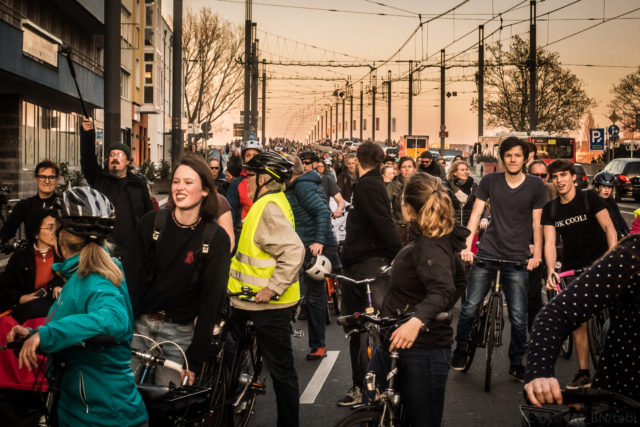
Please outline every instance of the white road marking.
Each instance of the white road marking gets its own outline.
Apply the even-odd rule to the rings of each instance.
[[[315,400],[326,380],[340,352],[341,351],[327,351],[327,357],[322,360],[300,398],[300,404],[313,404]]]
[[[633,211],[629,211],[621,210],[620,212],[624,214],[626,214],[633,215],[634,213]]]

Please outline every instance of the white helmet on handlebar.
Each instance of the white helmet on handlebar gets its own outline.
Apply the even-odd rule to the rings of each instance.
[[[306,270],[305,268],[305,273],[311,278],[315,280],[324,280],[326,274],[331,273],[332,269],[332,265],[328,258],[323,255],[317,255],[311,259],[310,266]]]

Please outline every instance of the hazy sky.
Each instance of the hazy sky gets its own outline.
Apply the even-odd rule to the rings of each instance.
[[[253,3],[253,20],[257,25],[262,55],[268,61],[345,61],[352,64],[380,62],[389,59],[418,27],[420,12],[423,23],[465,1],[459,0],[423,1],[401,0],[324,0],[260,0]],[[593,110],[597,124],[608,126],[610,89],[620,78],[635,71],[640,63],[640,0],[548,0],[537,3],[538,28],[537,35],[538,45],[559,53],[561,62],[581,79],[589,96],[594,97],[599,105]],[[423,26],[393,60],[416,60],[435,65],[440,61],[440,49],[446,48],[447,57],[467,50],[454,60],[469,64],[477,61],[478,25],[485,23],[485,36],[497,30],[486,44],[501,40],[506,44],[516,33],[529,40],[529,1],[509,0],[469,0],[454,11]],[[267,137],[282,136],[304,140],[316,120],[333,101],[332,92],[347,79],[356,82],[368,73],[368,68],[323,68],[267,65]],[[447,71],[446,91],[457,91],[459,96],[446,99],[446,122],[450,143],[471,143],[477,139],[477,115],[469,109],[477,88],[473,79],[476,68],[454,68]],[[414,96],[413,133],[430,135],[432,143],[437,140],[440,125],[439,68],[426,68],[421,74],[421,94]],[[243,26],[245,18],[244,0],[184,0],[184,8],[208,7],[230,21]],[[396,132],[392,133],[393,140],[407,132],[408,83],[404,80],[392,83],[392,117],[396,118]],[[376,140],[385,140],[387,133],[387,102],[379,92],[376,103],[376,116],[380,118],[380,130],[376,131]],[[377,69],[378,85],[391,69],[393,78],[407,74],[408,63],[390,63]],[[237,110],[224,120],[224,125],[229,131],[217,134],[217,142],[231,139],[231,123],[239,121]],[[371,96],[365,95],[364,117],[368,119],[364,138],[371,137]],[[634,9],[638,10],[557,43],[553,42],[571,34]],[[354,119],[359,121],[359,83],[354,90]],[[172,14],[172,1],[163,0],[164,14]],[[291,77],[321,79],[317,80],[290,80]],[[492,134],[495,130],[485,128],[485,134]],[[566,5],[563,9],[547,15],[547,13]],[[317,9],[337,9],[336,13]],[[348,100],[345,120],[349,120]],[[503,30],[499,31],[501,14]],[[601,67],[605,65],[630,67]],[[343,81],[320,80],[329,78]]]

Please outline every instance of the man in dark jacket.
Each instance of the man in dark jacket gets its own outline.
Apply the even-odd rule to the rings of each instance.
[[[4,224],[0,233],[0,242],[6,242],[14,237],[21,224],[25,223],[25,231],[28,238],[33,235],[35,230],[29,229],[32,222],[31,217],[38,211],[42,209],[49,209],[52,205],[55,198],[55,190],[58,183],[60,171],[58,165],[49,160],[44,160],[36,165],[34,172],[34,179],[37,185],[37,194],[31,197],[22,200],[17,203],[13,209],[9,217]]]
[[[288,160],[293,162],[292,179],[285,193],[293,212],[295,220],[295,230],[306,248],[305,266],[314,257],[321,254],[328,258],[333,266],[339,264],[336,239],[331,227],[330,210],[323,191],[320,186],[321,178],[319,174],[313,170],[305,172],[301,160],[296,156],[289,156]],[[305,290],[309,336],[309,345],[311,350],[307,355],[308,361],[326,357],[326,343],[325,336],[327,309],[326,283],[324,279],[318,280],[306,275],[304,266],[300,272],[300,281]]]
[[[352,208],[347,218],[346,237],[343,248],[342,259],[345,275],[358,280],[379,276],[382,267],[389,265],[402,246],[400,236],[391,217],[389,200],[383,180],[380,173],[380,167],[384,158],[384,153],[381,147],[372,142],[365,142],[357,149],[357,171],[359,179],[353,186]],[[350,343],[353,388],[337,403],[341,406],[351,406],[362,401],[360,387],[363,382],[367,364],[366,339],[361,340],[359,334],[352,334]],[[361,286],[343,284],[342,299],[344,315],[364,311],[366,300],[365,289]],[[388,282],[388,276],[379,279],[371,285],[374,305],[380,308]]]
[[[355,155],[349,154],[346,159],[345,164],[347,166],[343,169],[342,173],[338,175],[337,179],[337,183],[340,189],[341,193],[345,201],[351,202],[352,195],[353,191],[353,185],[357,179],[356,172],[356,168],[357,160]]]
[[[419,171],[427,173],[444,181],[446,180],[446,175],[444,167],[438,162],[433,160],[435,159],[433,155],[430,151],[426,150],[419,156],[418,163]]]
[[[131,159],[130,147],[118,142],[111,144],[106,152],[108,169],[106,170],[98,164],[95,148],[95,132],[93,128],[93,120],[84,118],[82,123],[81,140],[81,168],[85,178],[90,186],[107,196],[114,206],[116,213],[116,226],[110,238],[115,245],[112,255],[120,259],[125,255],[131,245],[131,239],[143,215],[148,212],[153,210],[153,206],[145,179],[129,170]]]

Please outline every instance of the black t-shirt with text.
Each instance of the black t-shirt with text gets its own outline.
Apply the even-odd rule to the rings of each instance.
[[[604,201],[594,192],[590,190],[576,190],[576,195],[569,203],[563,204],[558,197],[549,202],[544,206],[541,221],[542,225],[554,226],[561,237],[563,244],[563,270],[585,267],[592,263],[606,252],[608,248],[606,235],[596,218],[596,214],[606,208]]]
[[[524,180],[517,188],[512,188],[507,184],[504,172],[487,174],[481,181],[475,194],[478,199],[490,202],[491,219],[490,224],[480,240],[479,249],[502,259],[515,260],[523,260],[529,258],[529,245],[532,240],[533,228],[533,210],[542,208],[546,201],[545,187],[542,180],[534,176],[526,175]]]

